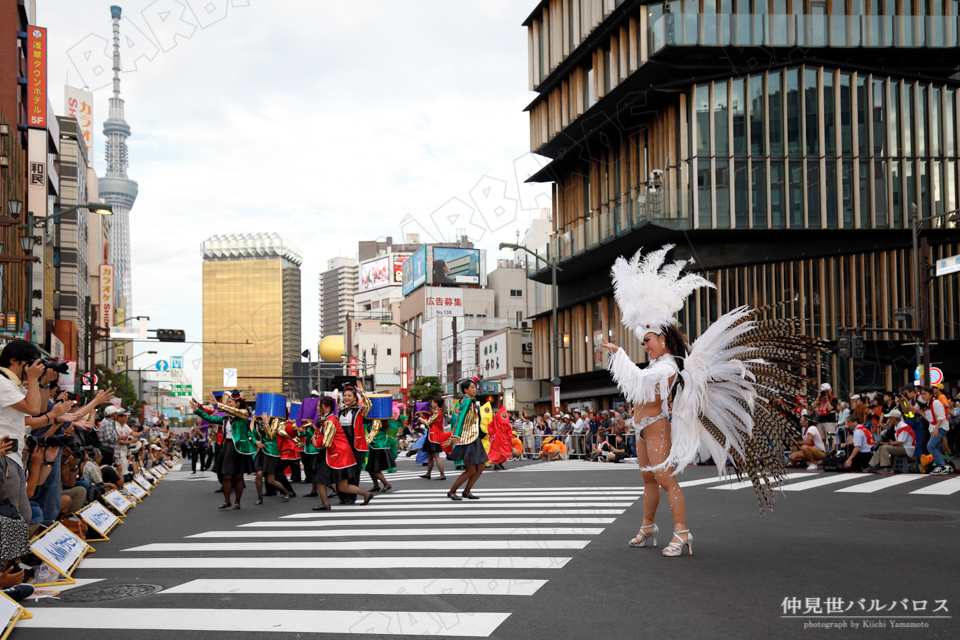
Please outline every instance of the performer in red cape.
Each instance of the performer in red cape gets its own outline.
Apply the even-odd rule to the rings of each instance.
[[[327,496],[326,485],[336,485],[337,491],[343,494],[364,495],[364,505],[368,504],[374,495],[349,482],[351,478],[359,475],[359,467],[350,442],[335,413],[336,404],[333,398],[325,396],[320,399],[319,413],[322,417],[318,420],[319,424],[313,439],[313,446],[322,451],[318,456],[312,480],[316,485],[321,485],[319,493],[323,504],[312,509],[316,511],[331,509]]]
[[[490,445],[489,460],[496,470],[504,470],[503,463],[510,458],[512,451],[512,428],[505,407],[501,406],[494,416],[489,426]]]
[[[445,450],[448,454],[452,450],[452,446],[443,449],[443,444],[450,440],[450,434],[444,431],[443,414],[441,410],[443,399],[439,396],[435,396],[431,401],[431,414],[425,418],[421,418],[421,422],[428,432],[424,450],[429,455],[427,473],[420,478],[431,479],[431,473],[435,462],[440,474],[437,480],[445,480],[445,474],[442,461],[440,457],[440,452]]]

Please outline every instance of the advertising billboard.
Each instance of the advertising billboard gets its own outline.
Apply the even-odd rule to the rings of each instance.
[[[402,264],[402,294],[405,296],[426,282],[426,264],[427,248],[425,244],[419,249]]]
[[[480,250],[452,247],[432,247],[432,263],[430,283],[434,285],[458,285],[481,284],[480,279],[481,266],[480,261]]]
[[[361,292],[374,289],[392,284],[393,277],[390,264],[390,258],[386,256],[370,261],[361,264],[359,270],[359,288]]]
[[[47,128],[47,29],[42,27],[28,26],[28,49],[27,53],[28,67],[28,122],[30,127]]]
[[[403,280],[403,265],[409,256],[395,255],[393,258],[394,275],[393,276],[395,284],[402,284]]]

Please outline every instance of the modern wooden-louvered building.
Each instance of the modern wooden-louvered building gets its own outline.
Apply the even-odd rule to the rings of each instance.
[[[529,106],[532,151],[550,160],[531,180],[553,183],[554,236],[538,253],[559,261],[559,334],[567,334],[559,361],[562,402],[607,407],[618,399],[598,346],[604,338],[622,344],[638,364],[645,359],[637,339],[621,327],[608,271],[615,257],[674,243],[673,258],[695,258],[692,267],[717,286],[693,295],[677,320],[692,342],[718,315],[740,305],[785,304],[770,313],[801,317],[806,331],[836,343],[842,327],[919,329],[920,314],[912,312],[916,293],[911,216],[941,216],[923,226],[932,260],[960,254],[960,230],[947,219],[960,205],[958,162],[960,0],[710,0],[647,2],[628,0],[543,0],[528,18],[530,87],[539,94]],[[828,357],[826,378],[838,392],[881,390],[911,382],[917,362],[916,338],[904,332],[862,332],[867,348],[863,358]],[[960,275],[934,278],[927,289],[934,364],[945,371],[948,388],[960,380]],[[534,320],[535,377],[547,380],[553,371],[549,313]],[[550,269],[531,259],[529,277],[549,283]]]

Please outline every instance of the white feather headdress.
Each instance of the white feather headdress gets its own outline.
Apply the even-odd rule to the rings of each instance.
[[[622,257],[618,257],[611,269],[615,296],[621,311],[623,325],[634,332],[639,340],[652,331],[659,333],[661,329],[675,323],[675,314],[682,309],[687,297],[694,291],[702,287],[715,287],[712,283],[695,274],[681,274],[688,261],[680,260],[664,266],[665,256],[675,245],[669,244],[643,257],[641,248],[629,261]]]

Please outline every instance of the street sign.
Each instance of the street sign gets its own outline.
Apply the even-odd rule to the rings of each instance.
[[[960,255],[938,260],[937,261],[937,269],[936,276],[942,276],[957,272],[960,272]]]
[[[226,388],[237,387],[238,372],[236,368],[223,368],[223,386]]]
[[[91,373],[87,373],[83,375],[82,381],[84,385],[89,386],[93,386],[97,385],[98,381],[98,376]]]
[[[942,383],[944,378],[942,370],[936,367],[931,367],[930,372],[930,384],[934,385]],[[915,374],[914,378],[916,383],[920,384],[923,377],[923,367],[920,366],[915,369]]]
[[[155,364],[157,371],[162,372],[167,372],[169,369],[169,363],[165,360],[160,360]]]
[[[173,369],[183,369],[183,356],[173,356],[171,359],[171,365]]]

